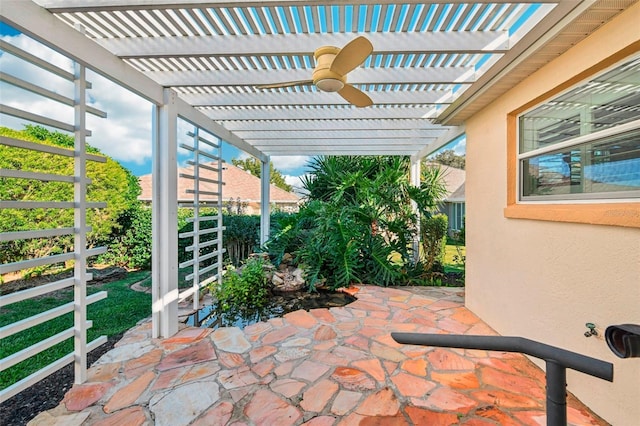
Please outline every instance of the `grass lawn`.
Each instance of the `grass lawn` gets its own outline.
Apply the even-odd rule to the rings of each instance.
[[[458,256],[458,248],[460,249],[462,256],[466,256],[465,246],[456,246],[453,242],[448,242],[446,246],[444,261],[445,272],[464,272],[464,266],[462,262],[455,260],[455,256]]]
[[[87,331],[88,343],[103,335],[108,337],[118,335],[132,327],[140,320],[151,315],[151,295],[134,291],[129,288],[131,284],[143,280],[150,275],[149,271],[130,272],[124,279],[100,285],[90,285],[87,290],[88,295],[104,290],[108,292],[108,297],[87,307],[87,318],[93,321],[93,327]],[[8,356],[73,326],[73,312],[0,340],[0,359]],[[0,308],[0,327],[48,310],[69,302],[73,300],[73,289],[66,289],[36,298],[16,303]],[[73,351],[73,339],[71,338],[19,363],[5,371],[0,372],[0,389],[3,389],[65,355]]]

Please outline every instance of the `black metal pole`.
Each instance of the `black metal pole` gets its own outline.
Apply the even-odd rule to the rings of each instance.
[[[547,426],[565,426],[567,423],[566,400],[566,368],[553,360],[546,360],[546,400],[547,422]]]

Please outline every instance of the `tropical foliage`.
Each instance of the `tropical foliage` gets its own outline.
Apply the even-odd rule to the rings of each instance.
[[[417,236],[418,215],[413,207],[414,202],[421,215],[429,217],[445,192],[440,169],[431,167],[424,171],[421,186],[415,187],[409,184],[409,159],[404,157],[372,157],[332,156],[314,158],[308,165],[310,172],[303,180],[303,184],[308,193],[309,202],[303,206],[297,216],[288,218],[281,222],[278,230],[266,247],[273,256],[277,264],[285,252],[294,253],[299,261],[307,269],[307,278],[312,287],[320,280],[325,280],[330,287],[341,287],[356,282],[364,282],[382,285],[398,284],[423,277],[423,264],[417,260],[412,244]]]

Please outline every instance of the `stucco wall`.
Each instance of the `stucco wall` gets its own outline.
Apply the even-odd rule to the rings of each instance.
[[[584,337],[585,323],[594,322],[602,332],[607,325],[623,323],[640,323],[640,229],[612,226],[505,218],[504,209],[507,204],[507,114],[613,54],[619,49],[640,39],[640,4],[636,4],[581,43],[523,82],[467,122],[467,276],[467,306],[501,334],[523,336],[614,363],[614,382],[610,383],[575,372],[568,372],[569,390],[601,416],[614,425],[637,425],[640,420],[640,358],[622,360],[613,356],[602,338]]]

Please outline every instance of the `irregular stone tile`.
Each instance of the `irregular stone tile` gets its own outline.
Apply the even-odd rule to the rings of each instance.
[[[344,340],[345,344],[351,345],[363,350],[369,350],[369,339],[366,338],[359,335],[352,335]]]
[[[299,310],[284,315],[284,317],[288,322],[294,326],[309,329],[314,327],[318,322],[316,318],[308,312],[304,310]]]
[[[349,359],[351,361],[363,359],[368,359],[371,357],[369,353],[364,351],[346,347],[344,346],[337,346],[332,352],[337,356]]]
[[[268,374],[274,369],[275,365],[275,363],[271,360],[264,360],[259,363],[252,366],[251,368],[254,373],[261,377],[265,377]]]
[[[366,417],[356,413],[352,413],[347,416],[342,418],[341,418],[337,426],[359,426],[361,421]]]
[[[312,356],[312,360],[316,361],[320,361],[323,363],[336,366],[347,365],[350,360],[345,357],[336,356],[333,352],[321,351],[314,351]]]
[[[143,408],[139,406],[134,406],[122,410],[105,418],[93,423],[93,426],[141,426],[149,422]]]
[[[292,371],[294,365],[294,361],[289,361],[281,364],[274,369],[274,373],[278,376],[282,376],[287,375]]]
[[[138,398],[147,388],[151,382],[155,377],[155,373],[152,371],[148,371],[119,390],[110,398],[107,404],[103,407],[103,411],[108,414],[129,406],[133,404]]]
[[[368,374],[361,370],[347,367],[337,367],[330,377],[341,384],[344,389],[355,391],[361,391],[376,389],[376,383]]]
[[[386,333],[381,335],[374,337],[374,340],[384,345],[394,348],[399,348],[403,346],[403,345],[398,343],[393,339],[389,333]],[[394,324],[394,329],[398,328]]]
[[[390,361],[383,361],[383,365],[388,374],[391,375],[397,369],[398,365],[397,363]]]
[[[228,392],[232,399],[234,403],[237,403],[247,396],[249,393],[253,392],[254,388],[255,387],[251,385],[249,386],[242,387],[240,388],[232,389]]]
[[[520,422],[516,421],[503,411],[494,406],[486,406],[484,407],[480,407],[475,410],[475,415],[493,420],[502,426],[519,426]]]
[[[332,340],[330,341],[325,341],[321,343],[314,346],[314,350],[317,351],[326,351],[336,346],[336,342]]]
[[[308,312],[319,320],[326,323],[332,323],[337,322],[335,318],[328,309],[324,308],[316,308],[318,309],[313,309]]]
[[[348,287],[344,287],[337,289],[338,292],[342,292],[347,294],[353,297],[357,296],[356,295],[360,290],[360,288],[355,286],[352,286]]]
[[[546,382],[545,372],[531,361],[520,354],[509,354],[512,355],[517,355],[514,357],[506,360],[507,363],[511,365],[521,374],[536,381],[544,386]]]
[[[113,385],[113,383],[86,383],[84,384],[75,384],[64,396],[63,402],[67,410],[72,411],[81,411],[101,399],[105,394]]]
[[[304,423],[300,426],[333,426],[336,421],[337,420],[333,417],[329,416],[318,416],[320,417],[315,417],[307,422]]]
[[[475,367],[474,363],[467,359],[461,356],[456,354],[449,350],[437,348],[426,355],[428,359],[434,369],[439,370],[473,370]]]
[[[499,390],[480,390],[471,394],[471,396],[479,401],[499,407],[512,408],[541,408],[542,406],[541,401],[537,401],[529,397],[508,392]]]
[[[274,382],[270,384],[270,388],[275,392],[277,392],[286,397],[289,398],[293,397],[294,395],[298,395],[301,390],[306,386],[306,383],[298,381],[291,379],[282,379]]]
[[[527,426],[542,426],[546,425],[546,411],[525,411],[523,412],[514,412],[514,416],[523,424]]]
[[[195,380],[198,380],[205,377],[212,376],[220,370],[220,366],[216,363],[203,363],[198,365],[195,365],[190,369],[181,377],[180,382],[184,383]]]
[[[121,364],[119,363],[108,363],[110,364],[105,364],[93,366],[87,371],[87,382],[106,382],[111,380],[118,376]]]
[[[287,426],[295,424],[302,416],[301,412],[295,407],[283,400],[275,394],[264,389],[261,389],[256,392],[251,400],[246,406],[244,410],[245,415],[256,424],[263,425],[270,425]]]
[[[273,354],[277,352],[277,348],[273,346],[260,346],[250,351],[250,359],[252,363],[256,363],[264,358]]]
[[[89,417],[90,413],[88,412],[84,412],[55,416],[46,411],[41,413],[28,423],[29,426],[79,426]]]
[[[431,375],[431,379],[446,386],[457,389],[476,389],[480,387],[478,379],[475,373],[471,372],[449,373],[437,372],[433,371]]]
[[[574,407],[568,406],[567,409],[567,418],[568,424],[575,425],[598,425],[600,424],[589,411],[587,407],[584,407],[582,411]]]
[[[337,336],[336,332],[329,326],[325,325],[321,325],[316,331],[314,335],[314,340],[317,341],[331,340],[336,338]]]
[[[284,322],[285,323],[283,318],[272,318],[267,321],[275,328],[280,328],[284,326]]]
[[[293,348],[285,348],[281,350],[274,356],[277,361],[282,362],[288,361],[305,357],[311,352],[308,348],[295,347]]]
[[[263,333],[272,329],[272,325],[270,323],[266,322],[260,322],[253,324],[249,325],[244,328],[244,333],[248,336],[254,336],[259,335]]]
[[[262,341],[262,345],[269,345],[283,340],[294,335],[298,332],[298,328],[291,326],[285,326],[287,327],[282,327],[274,330],[270,332],[263,336]]]
[[[338,384],[326,379],[320,381],[312,386],[306,391],[304,392],[302,401],[300,402],[300,406],[306,411],[321,412],[324,408],[329,400],[331,399],[338,389]]]
[[[191,426],[225,426],[230,419],[233,413],[233,404],[224,400],[210,408],[201,415]]]
[[[366,312],[381,311],[389,311],[389,307],[384,303],[375,303],[371,301],[365,301],[360,299],[346,306],[350,309],[355,310],[361,310]]]
[[[338,317],[339,321],[341,321],[345,319],[349,319],[354,317],[353,316],[349,310],[343,307],[333,307],[335,308],[330,308],[330,311],[334,317]]]
[[[225,389],[231,389],[238,388],[258,383],[258,380],[250,370],[248,367],[241,368],[232,370],[227,370],[223,371],[218,374],[218,378],[219,382],[223,385]]]
[[[210,334],[213,330],[209,328],[201,328],[189,327],[180,331],[173,336],[169,338],[162,340],[161,343],[162,346],[168,349],[174,348],[180,345],[192,344],[198,342],[202,340]]]
[[[414,405],[433,409],[439,411],[451,411],[455,412],[466,413],[479,404],[477,402],[458,392],[446,387],[440,387],[431,393],[426,399],[416,398],[412,398],[411,400]]]
[[[351,308],[350,307],[352,315],[357,318],[363,318],[369,315],[368,311]]]
[[[488,357],[478,360],[478,363],[484,365],[489,366],[502,371],[512,374],[519,374],[518,370],[512,365],[508,363],[501,359]]]
[[[368,396],[355,410],[356,413],[366,416],[394,416],[399,412],[400,404],[392,390],[388,388],[385,388],[377,392]]]
[[[454,308],[454,312],[451,316],[451,318],[461,323],[469,325],[473,325],[479,323],[480,321],[478,317],[466,308]]]
[[[373,377],[379,382],[384,382],[386,378],[385,373],[379,360],[377,359],[370,359],[366,360],[361,360],[353,362],[352,365],[353,367],[358,368],[366,372]]]
[[[339,416],[343,416],[353,409],[356,405],[362,398],[362,393],[345,390],[340,390],[336,396],[331,407],[330,411],[334,414]]]
[[[220,398],[219,386],[214,380],[191,383],[174,388],[169,391],[154,395],[149,402],[149,410],[153,413],[156,426],[185,426],[189,424],[202,413]]]
[[[155,346],[153,345],[148,341],[135,342],[125,345],[116,347],[102,356],[96,363],[97,365],[113,363],[126,361],[141,357],[143,355],[155,349]]]
[[[377,357],[396,362],[400,362],[408,358],[404,354],[396,349],[386,346],[376,342],[371,342],[371,353],[377,356]]]
[[[362,419],[359,425],[362,426],[408,426],[409,424],[406,420],[402,414],[398,414],[394,416],[374,416],[366,417]]]
[[[169,388],[173,385],[178,382],[179,378],[185,374],[186,369],[179,368],[170,370],[160,373],[157,379],[153,385],[151,389],[152,391]]]
[[[429,308],[434,311],[439,311],[454,308],[460,307],[461,304],[459,303],[441,299],[429,305]]]
[[[540,386],[536,380],[520,375],[515,375],[509,374],[487,367],[480,368],[482,384],[494,386],[503,390],[540,399],[546,399],[546,392]]]
[[[243,333],[238,327],[223,327],[217,329],[211,333],[211,340],[213,341],[217,348],[227,352],[239,354],[245,353],[251,349],[251,343],[248,342]]]
[[[472,418],[474,419],[469,419],[465,420],[461,423],[457,423],[466,426],[495,426],[496,424],[495,422],[481,419],[477,418]]]
[[[289,339],[281,343],[281,347],[296,347],[309,345],[312,341],[308,338],[292,338],[294,339]]]
[[[422,358],[417,359],[412,359],[405,361],[401,365],[401,369],[402,369],[410,373],[420,377],[425,377],[427,372],[427,361]]]
[[[156,367],[156,366],[160,361],[164,352],[163,350],[158,348],[150,351],[139,357],[126,362],[124,367],[125,375],[128,378],[136,377],[148,370]]]
[[[157,366],[157,370],[162,371],[192,365],[198,363],[218,359],[215,352],[209,341],[205,341],[195,344],[176,351],[166,356]]]
[[[386,319],[389,317],[390,313],[391,312],[379,311],[375,311],[368,314],[373,318],[382,319]]]
[[[310,361],[303,361],[300,365],[295,368],[291,374],[291,377],[295,379],[301,379],[306,380],[312,382],[316,380],[329,370],[330,366],[316,362]]]
[[[423,397],[436,386],[436,384],[427,380],[405,373],[398,373],[397,375],[392,377],[391,379],[400,393],[404,396],[408,397],[412,396],[419,397]]]
[[[237,353],[230,353],[219,351],[217,355],[218,355],[218,359],[220,363],[229,368],[236,368],[245,364],[245,361],[243,356]]]
[[[417,407],[407,406],[404,410],[415,425],[446,426],[455,425],[459,424],[459,420],[456,414],[448,413],[436,412]]]

